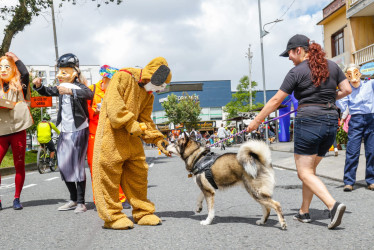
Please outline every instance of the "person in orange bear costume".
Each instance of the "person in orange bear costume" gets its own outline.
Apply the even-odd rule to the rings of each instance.
[[[102,77],[102,80],[95,84],[88,87],[94,92],[94,96],[92,101],[90,100],[88,101],[89,123],[89,136],[87,154],[87,161],[90,168],[91,178],[92,181],[92,164],[94,145],[95,137],[98,124],[99,117],[101,106],[101,102],[104,97],[105,91],[108,86],[111,79],[114,73],[118,71],[118,69],[111,67],[107,65],[103,65],[100,69],[99,73]],[[119,188],[119,198],[122,203],[123,209],[129,209],[132,207],[127,200],[125,195],[120,185]],[[95,198],[93,184],[92,186],[93,196],[93,200],[95,204]]]

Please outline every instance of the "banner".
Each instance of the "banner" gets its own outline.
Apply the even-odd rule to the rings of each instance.
[[[52,97],[38,96],[40,97],[31,97],[31,106],[32,108],[39,107],[51,107],[52,105]]]

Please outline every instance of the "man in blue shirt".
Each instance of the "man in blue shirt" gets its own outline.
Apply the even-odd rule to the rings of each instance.
[[[346,158],[344,172],[344,191],[351,192],[356,180],[356,174],[359,158],[362,138],[364,138],[364,142],[366,162],[366,174],[365,179],[369,190],[374,190],[374,104],[374,80],[368,79],[360,80],[361,74],[358,66],[354,64],[349,64],[345,71],[346,76],[352,86],[352,93],[338,101],[337,102],[338,107],[344,112],[348,107],[351,118],[349,122],[348,141],[346,152]]]

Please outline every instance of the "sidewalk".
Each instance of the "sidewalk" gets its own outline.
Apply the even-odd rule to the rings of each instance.
[[[339,181],[343,184],[343,180],[346,151],[344,150],[339,150],[339,155],[334,157],[334,150],[327,153],[326,157],[324,157],[320,163],[317,168],[317,175],[323,177]],[[293,150],[293,142],[276,142],[278,143],[271,144],[270,147],[273,152],[273,158],[272,156],[273,166],[276,167],[296,171],[296,167],[294,159]],[[356,179],[357,180],[356,185],[367,186],[365,179],[366,161],[364,152],[365,153],[363,144],[362,143],[360,153],[359,162]]]

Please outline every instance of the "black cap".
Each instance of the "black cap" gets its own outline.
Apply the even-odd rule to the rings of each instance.
[[[298,47],[309,47],[309,38],[304,35],[298,34],[295,35],[289,39],[286,50],[281,54],[279,55],[283,57],[287,57],[289,56],[288,53],[291,49],[294,49]]]
[[[71,53],[67,53],[69,54],[65,54],[60,57],[57,62],[57,66],[58,68],[62,67],[66,67],[75,68],[75,67],[79,68],[79,61],[77,57],[73,54]]]

